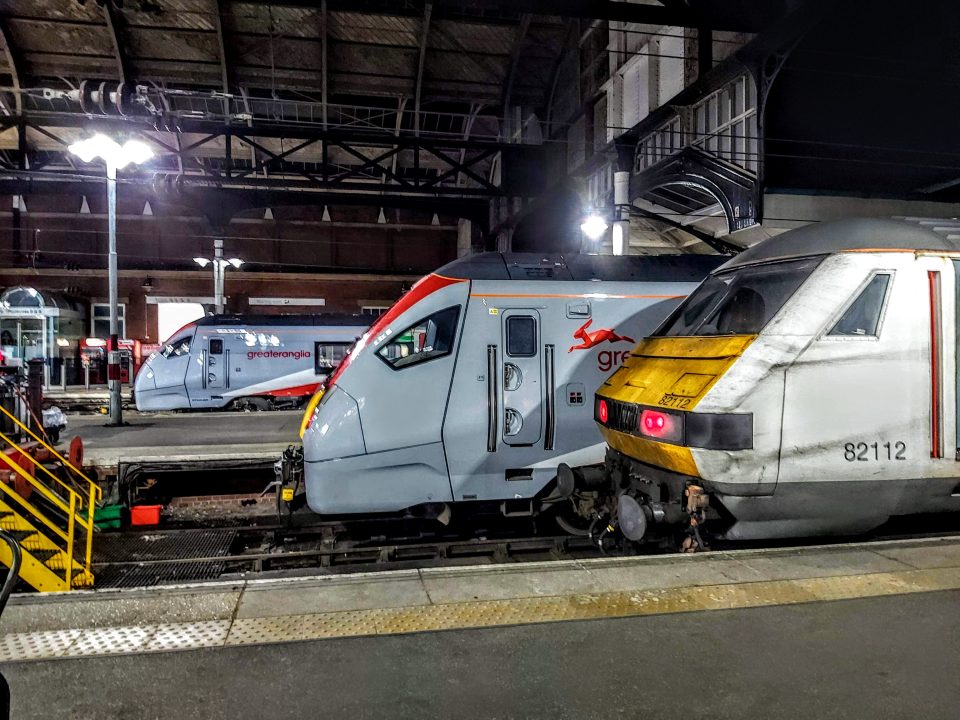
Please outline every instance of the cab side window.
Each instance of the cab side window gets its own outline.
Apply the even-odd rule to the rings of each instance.
[[[172,356],[178,356],[189,355],[192,337],[192,333],[187,335],[178,337],[171,340],[164,346],[161,353],[164,358],[169,358]]]
[[[429,360],[449,355],[453,348],[460,308],[456,306],[436,312],[395,335],[393,339],[382,347],[377,353],[380,358],[394,369],[402,369]]]
[[[883,308],[891,278],[890,273],[877,273],[867,284],[828,334],[830,336],[877,337]]]

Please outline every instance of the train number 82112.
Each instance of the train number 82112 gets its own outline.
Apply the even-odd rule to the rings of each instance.
[[[844,444],[844,459],[849,462],[861,461],[906,460],[906,444],[902,441],[889,442],[875,442],[869,443],[863,442]]]

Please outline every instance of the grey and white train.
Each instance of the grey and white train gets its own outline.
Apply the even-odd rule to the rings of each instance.
[[[875,528],[894,516],[960,510],[960,242],[914,223],[889,220],[847,220],[804,227],[765,241],[736,256],[713,273],[655,333],[643,340],[597,394],[594,413],[610,448],[604,467],[609,516],[632,539],[640,539],[658,523],[704,526],[730,539],[748,539],[858,533]]]
[[[592,394],[603,378],[627,356],[636,339],[652,331],[667,315],[723,259],[713,256],[605,257],[485,253],[456,261],[423,278],[372,326],[308,407],[302,430],[306,498],[311,510],[321,514],[397,512],[417,505],[495,501],[506,514],[531,514],[549,504],[559,462],[578,465],[602,462],[605,447],[592,418]]]
[[[215,315],[202,318],[179,329],[142,366],[135,379],[134,397],[139,411],[186,410],[233,407],[238,409],[265,410],[278,406],[296,405],[316,392],[320,385],[340,362],[350,347],[368,329],[362,317],[330,315],[302,316],[265,316]]]

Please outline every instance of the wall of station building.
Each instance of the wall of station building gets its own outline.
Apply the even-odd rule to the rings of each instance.
[[[211,266],[201,269],[193,257],[212,258],[214,238],[224,239],[224,258],[238,257],[245,261],[241,269],[228,268],[225,277],[225,312],[233,313],[280,314],[295,313],[337,313],[374,315],[397,300],[418,278],[457,257],[457,218],[370,207],[282,207],[242,212],[218,229],[197,209],[161,201],[148,192],[136,192],[121,183],[118,202],[119,297],[125,311],[126,337],[158,344],[158,306],[166,301],[201,302],[207,311],[213,311],[213,280]],[[105,192],[92,196],[42,194],[0,199],[0,289],[21,285],[54,292],[76,300],[88,311],[87,330],[93,337],[93,305],[108,302],[107,258],[108,244]]]

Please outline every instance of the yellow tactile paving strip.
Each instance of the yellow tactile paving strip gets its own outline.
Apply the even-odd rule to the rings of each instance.
[[[235,646],[333,638],[388,635],[455,629],[502,627],[536,623],[644,616],[701,611],[741,609],[960,589],[960,566],[822,577],[678,587],[665,589],[572,594],[458,602],[402,607],[193,622],[16,633],[0,636],[0,661],[16,661]]]

